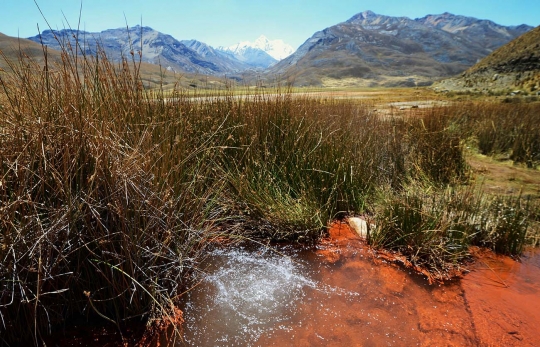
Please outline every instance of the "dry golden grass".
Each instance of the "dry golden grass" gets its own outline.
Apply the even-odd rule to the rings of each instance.
[[[532,197],[534,199],[540,199],[540,170],[527,168],[521,165],[515,165],[514,162],[506,158],[497,159],[476,153],[471,153],[467,156],[467,160],[473,172],[474,182],[480,185],[485,192],[495,195],[523,195]]]
[[[498,68],[502,70],[496,72],[505,72],[504,69],[509,69],[520,64],[524,65],[523,67],[519,67],[517,71],[532,70],[532,69],[526,67],[531,65],[538,67],[540,56],[540,26],[535,28],[496,50],[480,62],[469,69],[466,73],[473,73],[476,71],[488,68]]]

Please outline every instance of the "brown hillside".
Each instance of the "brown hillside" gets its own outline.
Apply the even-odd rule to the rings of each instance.
[[[501,47],[473,66],[458,77],[447,79],[434,84],[434,88],[443,91],[464,91],[489,94],[488,93],[524,94],[531,93],[538,94],[540,87],[540,26],[539,26]]]
[[[17,62],[21,52],[40,63],[43,61],[43,49],[41,45],[27,39],[11,37],[4,34],[0,33],[0,50],[3,54],[3,58],[0,58],[0,68],[9,71],[9,65],[6,60],[13,62]],[[60,60],[60,52],[54,50],[48,49],[49,58],[53,60]]]
[[[473,73],[477,71],[482,71],[491,68],[498,72],[518,72],[540,70],[540,26],[539,26],[527,33],[526,33],[496,50],[480,62],[469,69],[466,73]]]

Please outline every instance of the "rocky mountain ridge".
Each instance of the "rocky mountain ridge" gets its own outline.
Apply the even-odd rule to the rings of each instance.
[[[526,93],[533,93],[538,94],[540,90],[540,25],[532,30],[517,38],[496,50],[485,58],[457,77],[443,80],[433,84],[435,89],[441,91],[464,91],[482,93],[509,93],[513,94]]]
[[[118,61],[123,57],[128,57],[132,54],[141,54],[142,61],[154,64],[160,64],[169,70],[190,72],[191,73],[197,72],[211,75],[227,71],[224,67],[204,58],[196,52],[169,35],[163,34],[149,27],[136,26],[129,28],[108,29],[97,33],[67,29],[59,30],[45,30],[39,35],[28,38],[33,41],[44,44],[59,51],[64,46],[78,47],[86,54],[95,55],[98,43],[112,61]]]
[[[254,42],[244,41],[232,46],[215,48],[196,40],[179,40],[148,27],[121,28],[105,30],[99,33],[79,32],[68,30],[46,30],[40,35],[30,38],[36,42],[42,42],[54,49],[61,48],[56,39],[74,46],[76,36],[86,53],[94,54],[98,40],[109,57],[115,61],[139,52],[143,61],[161,65],[170,71],[219,76],[233,76],[238,79],[247,72],[256,70],[271,79],[278,76],[298,85],[347,86],[403,86],[430,85],[433,81],[461,73],[502,45],[530,30],[530,25],[502,26],[491,21],[446,13],[414,19],[380,15],[368,10],[355,15],[348,20],[317,32],[300,46],[297,51],[280,61],[274,58],[284,57],[293,50],[281,40],[269,40],[262,35]]]
[[[427,85],[440,78],[459,74],[490,53],[494,49],[531,29],[526,25],[510,27],[501,26],[490,21],[450,14],[432,15],[417,19],[379,15],[371,11],[364,11],[343,22],[316,33],[303,44],[294,54],[278,63],[270,69],[270,74],[278,74],[297,84],[310,84],[329,85],[338,82],[364,86],[389,85]]]
[[[40,34],[28,39],[38,43],[42,43],[56,50],[61,50],[61,46],[69,43],[73,47],[77,46],[87,54],[96,54],[96,42],[103,48],[109,58],[117,62],[123,57],[128,57],[133,53],[140,54],[143,62],[161,65],[168,70],[178,72],[196,73],[210,75],[221,75],[238,73],[248,70],[266,68],[277,61],[265,52],[255,48],[246,50],[240,58],[234,54],[213,48],[205,43],[195,40],[178,40],[170,35],[164,34],[149,27],[136,26],[129,28],[108,29],[97,33],[67,29],[59,30],[45,30]],[[75,44],[78,39],[79,45]]]
[[[524,24],[516,26],[502,26],[490,20],[480,19],[458,15],[454,15],[450,13],[446,12],[439,15],[429,15],[414,20],[424,25],[433,27],[454,34],[466,35],[473,38],[483,46],[490,50],[494,50],[528,31],[533,27]]]
[[[243,62],[239,60],[231,54],[216,49],[202,42],[195,40],[181,40],[180,42],[190,49],[194,51],[200,55],[204,59],[218,63],[219,62],[223,67],[225,72],[237,72],[246,70],[252,68],[253,66],[249,64]]]

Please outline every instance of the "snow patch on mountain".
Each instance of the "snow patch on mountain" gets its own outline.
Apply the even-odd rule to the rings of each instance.
[[[294,51],[292,47],[280,39],[273,40],[269,40],[266,36],[262,35],[253,42],[247,41],[243,41],[231,46],[227,47],[220,47],[221,50],[230,51],[237,55],[241,55],[250,48],[253,49],[259,49],[265,52],[273,58],[279,61],[291,55]]]

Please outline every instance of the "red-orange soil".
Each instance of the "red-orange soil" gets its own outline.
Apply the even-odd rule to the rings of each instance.
[[[478,250],[476,254],[478,258],[471,271],[461,282],[467,304],[470,310],[477,337],[483,346],[540,346],[540,254],[538,250],[526,252],[520,262],[507,257],[495,255],[491,252]]]
[[[294,316],[282,323],[285,328],[277,328],[259,337],[253,346],[454,346],[540,346],[540,252],[527,252],[521,262],[483,250],[471,249],[477,261],[471,267],[471,271],[461,279],[441,284],[429,285],[425,277],[386,258],[379,258],[346,223],[334,223],[329,231],[329,237],[322,241],[315,252],[307,252],[305,260],[312,264],[316,274],[316,280],[330,290],[306,289],[309,293],[296,305]],[[61,346],[100,345],[121,345],[114,329],[103,336],[96,335],[83,338],[66,336]]]
[[[330,229],[328,239],[324,240],[321,249],[317,251],[323,261],[332,264],[340,264],[340,270],[322,274],[328,284],[342,287],[348,283],[354,284],[347,288],[368,290],[354,279],[370,277],[379,279],[377,289],[387,300],[378,307],[360,307],[353,302],[337,303],[334,312],[340,312],[338,325],[330,319],[316,319],[310,324],[294,330],[294,335],[283,332],[260,340],[258,346],[285,344],[299,346],[369,346],[392,345],[449,346],[540,346],[540,252],[529,252],[524,255],[522,262],[477,249],[472,250],[477,261],[471,266],[471,271],[463,279],[444,284],[428,285],[427,281],[390,262],[376,260],[374,254],[346,223],[334,223]],[[300,311],[307,309],[299,306]]]
[[[333,287],[358,292],[359,296],[350,300],[333,296],[323,304],[328,308],[328,315],[317,306],[310,303],[301,304],[297,309],[300,314],[309,316],[308,324],[294,328],[289,331],[278,331],[270,336],[259,339],[257,346],[430,346],[473,346],[478,344],[473,322],[459,283],[455,282],[445,285],[428,285],[425,278],[412,274],[408,270],[385,261],[374,262],[373,253],[346,223],[336,223],[329,229],[329,238],[323,241],[318,252],[319,260],[331,264],[320,269],[320,278],[326,284]]]

